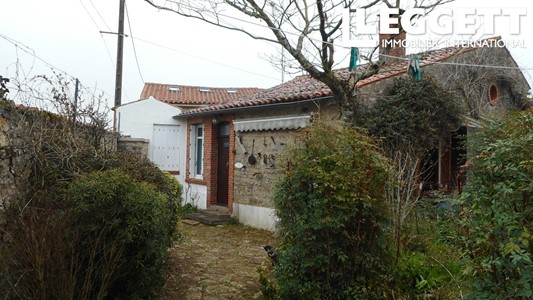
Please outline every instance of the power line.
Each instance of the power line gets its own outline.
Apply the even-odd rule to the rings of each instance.
[[[105,20],[102,16],[99,11],[94,4],[92,0],[89,0],[92,6],[97,13],[101,20],[109,31],[111,31],[111,29],[109,25],[107,24]]]
[[[296,33],[284,30],[280,28],[273,27],[231,16],[220,13],[206,12],[217,16],[217,20],[219,16],[220,16],[235,20],[267,29],[279,31],[287,35],[297,36],[301,36],[301,33]],[[487,65],[467,64],[462,63],[442,62],[438,62],[426,61],[426,62],[434,64],[453,65],[473,67],[495,68],[498,69],[513,69],[525,71],[529,71],[533,70],[533,68],[523,68],[517,67],[497,66]],[[337,47],[347,49],[351,48],[331,42],[325,41],[307,36],[305,37],[309,40]],[[196,10],[197,8],[186,4],[180,3],[180,7],[183,7],[192,10]],[[403,58],[379,54],[383,56],[404,60],[409,60],[409,58]],[[169,11],[175,11],[171,8],[161,6],[157,6]],[[233,24],[225,22],[228,24],[237,28]]]
[[[488,65],[472,64],[464,63],[448,62],[425,60],[421,59],[421,62],[424,62],[428,64],[450,65],[460,66],[473,67],[489,68],[498,69],[503,69],[522,70],[526,71],[533,70],[533,68],[524,68],[516,67],[502,66]],[[411,58],[400,57],[382,54],[378,55],[399,60],[409,61],[410,59]]]
[[[224,17],[238,21],[252,25],[264,28],[281,32],[286,35],[290,35],[299,37],[303,34],[299,33],[296,33],[288,31],[282,29],[277,27],[273,27],[259,23],[227,15],[219,12],[215,13],[208,11],[203,10],[204,13],[209,13],[213,14],[217,21],[226,23],[229,28],[228,24],[229,25],[234,26],[235,29],[240,30],[236,26],[218,17],[220,16]],[[307,36],[305,37],[311,41],[313,41],[346,49],[350,49],[350,47],[347,47],[330,42],[321,40],[322,39],[312,38]],[[186,4],[180,3],[179,6],[186,8],[193,11],[199,9],[192,6]],[[156,5],[154,4],[157,8],[174,12],[176,11],[170,8],[163,6]]]
[[[33,57],[33,59],[39,60],[52,69],[60,72],[66,75],[72,79],[76,79],[77,77],[52,64],[46,60],[37,55],[34,50],[30,47],[14,39],[0,33],[0,38],[1,38],[12,44],[15,48],[23,51],[29,55]],[[88,87],[81,84],[81,86],[88,90],[91,89],[98,90],[108,97],[111,97],[108,93],[101,89],[97,87]]]
[[[131,23],[129,16],[129,12],[126,2],[125,4],[125,8],[128,25],[131,37],[132,44],[137,67],[139,75],[144,85],[145,82],[140,68],[140,67],[136,49],[134,41],[134,37],[132,32]]]
[[[72,77],[74,78],[76,77],[72,76],[65,71],[57,67],[40,57],[36,55],[34,50],[28,46],[25,45],[21,43],[16,40],[6,36],[0,33],[0,37],[12,44],[18,49],[20,49],[33,57],[38,60],[44,63],[48,66]]]
[[[223,66],[232,69],[247,73],[266,78],[274,80],[279,81],[279,79],[266,75],[243,69],[229,65],[225,64],[209,59],[198,56],[165,46],[160,44],[136,37],[135,39],[155,46],[168,50],[192,57],[215,64]]]
[[[115,65],[108,46],[104,38],[102,32],[101,34],[100,29],[97,23],[90,13],[85,5],[82,0],[79,0],[80,3],[84,9],[87,15],[89,16],[93,23],[100,33],[100,36],[104,44],[107,51],[108,56],[112,65],[112,68],[115,69]],[[106,23],[104,22],[108,28],[110,30]],[[98,11],[96,12],[100,15],[98,12]]]

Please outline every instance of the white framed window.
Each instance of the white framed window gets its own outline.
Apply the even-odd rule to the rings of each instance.
[[[190,164],[191,168],[190,173],[193,178],[203,179],[203,171],[204,163],[203,165],[204,151],[204,124],[197,124],[192,126],[191,127],[191,162]]]

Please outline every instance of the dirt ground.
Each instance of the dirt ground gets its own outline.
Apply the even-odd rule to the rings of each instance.
[[[167,268],[167,281],[163,289],[162,300],[192,300],[200,299],[204,300],[219,299],[262,299],[259,288],[257,268],[262,264],[270,263],[269,258],[261,246],[274,241],[273,233],[240,225],[207,226],[202,224],[192,225],[185,224],[182,220],[178,226],[182,236],[181,240],[175,242],[172,248]]]

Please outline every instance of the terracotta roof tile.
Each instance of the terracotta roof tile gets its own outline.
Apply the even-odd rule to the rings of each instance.
[[[260,91],[262,90],[258,88],[219,88],[209,87],[189,86],[169,84],[149,83],[145,83],[144,87],[141,93],[140,99],[146,99],[151,96],[163,102],[175,105],[204,105],[217,104],[232,101]]]
[[[222,104],[216,104],[209,106],[191,110],[182,114],[184,116],[214,112],[221,110],[233,109],[279,103],[300,101],[332,96],[331,90],[323,83],[310,77],[309,75],[301,75],[289,81],[265,90]],[[433,63],[449,59],[457,55],[477,49],[473,47],[454,46],[425,52],[417,53],[421,60],[421,67],[429,65]],[[399,60],[398,62],[387,64],[381,67],[378,73],[363,80],[357,81],[357,87],[361,87],[388,78],[393,77],[406,72],[408,63],[406,60]],[[350,73],[348,69],[340,69],[335,71],[337,75],[347,79]],[[369,65],[363,65],[358,68],[358,72],[363,72]],[[491,39],[500,39],[498,37]]]

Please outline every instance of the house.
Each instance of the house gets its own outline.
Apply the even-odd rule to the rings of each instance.
[[[242,223],[256,227],[273,230],[275,226],[275,215],[271,203],[272,187],[282,167],[278,163],[285,149],[299,143],[301,137],[299,130],[309,125],[315,117],[324,120],[338,120],[340,116],[333,94],[327,86],[306,74],[269,89],[245,97],[235,101],[195,109],[174,117],[187,123],[187,140],[185,178],[187,184],[205,192],[207,207],[217,206],[225,208]],[[444,86],[453,91],[463,100],[465,120],[463,125],[450,135],[449,140],[427,158],[433,160],[431,174],[426,188],[437,188],[443,190],[452,190],[457,186],[456,175],[458,168],[463,162],[466,150],[458,149],[461,136],[478,127],[478,119],[484,115],[521,107],[529,87],[526,80],[506,48],[489,47],[481,43],[477,45],[458,46],[418,53],[422,74],[431,74],[438,78]],[[386,64],[381,67],[378,73],[357,82],[357,89],[364,104],[371,106],[393,81],[395,77],[405,75],[409,58],[391,56]],[[346,78],[350,75],[348,69],[340,69],[337,74]],[[506,66],[505,69],[479,67],[479,65]],[[357,70],[362,71],[370,66],[362,65]],[[496,41],[500,38],[492,38],[485,41]],[[403,55],[406,51],[397,51],[398,55]]]
[[[124,104],[116,108],[117,129],[121,135],[119,146],[129,149],[146,156],[156,164],[159,168],[172,174],[184,185],[184,196],[196,197],[195,203],[201,208],[205,208],[205,197],[202,199],[201,191],[190,190],[185,183],[185,164],[187,133],[186,121],[172,118],[188,110],[231,101],[261,91],[257,88],[221,88],[190,86],[170,84],[146,83],[141,93],[140,100]]]

